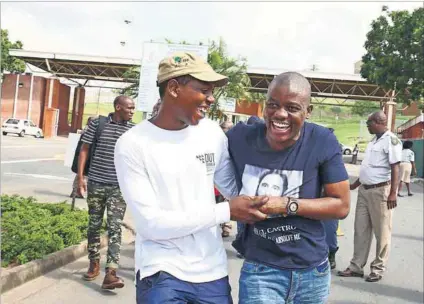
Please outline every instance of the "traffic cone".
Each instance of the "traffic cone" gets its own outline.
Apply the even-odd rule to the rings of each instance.
[[[340,225],[339,223],[337,230],[337,236],[344,236],[344,233],[341,229]]]

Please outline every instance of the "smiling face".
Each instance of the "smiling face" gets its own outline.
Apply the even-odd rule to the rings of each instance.
[[[174,109],[176,118],[186,125],[197,125],[200,120],[204,118],[211,105],[215,100],[213,96],[214,84],[205,82],[192,78],[185,84],[180,84],[172,79],[168,85],[171,94],[174,98]]]
[[[257,195],[275,196],[279,197],[283,195],[284,189],[284,181],[281,175],[280,175],[276,173],[271,173],[266,175],[265,175],[259,183],[257,191]]]
[[[271,147],[276,150],[280,150],[288,147],[294,144],[300,135],[300,132],[306,118],[308,118],[312,110],[312,106],[310,106],[310,91],[295,89],[290,85],[282,84],[283,85],[271,84],[268,93],[264,111],[264,117],[267,128],[266,135],[267,140]]]

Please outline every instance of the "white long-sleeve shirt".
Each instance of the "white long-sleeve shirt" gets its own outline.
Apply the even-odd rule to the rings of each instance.
[[[118,141],[115,148],[115,165],[119,183],[123,196],[133,217],[137,232],[135,250],[136,272],[140,270],[140,279],[160,271],[165,271],[182,280],[195,283],[215,280],[227,276],[227,259],[218,225],[229,221],[230,217],[229,203],[215,204],[213,182],[225,197],[233,197],[237,195],[237,188],[232,164],[228,152],[227,138],[218,125],[210,120],[204,119],[196,126],[190,126],[180,131],[170,131],[159,128],[146,120],[125,133]]]

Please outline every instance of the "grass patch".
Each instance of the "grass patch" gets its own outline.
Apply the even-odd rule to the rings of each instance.
[[[99,103],[99,107],[96,103],[86,103],[84,108],[84,112],[82,122],[82,128],[84,128],[89,117],[92,116],[96,117],[98,113],[103,116],[107,116],[109,113],[114,112],[113,104],[111,103]],[[140,111],[136,111],[132,120],[134,123],[138,123],[142,121],[142,117],[143,113]],[[68,121],[71,121],[72,114],[72,110],[68,114]]]
[[[1,237],[2,242],[1,251],[2,260],[0,265],[3,267],[20,265],[36,259],[40,259],[49,254],[79,243],[86,238],[88,223],[88,212],[84,210],[77,210],[71,211],[71,206],[65,203],[38,203],[34,197],[28,197],[1,195],[1,218],[2,222]],[[105,230],[104,224],[101,231]]]

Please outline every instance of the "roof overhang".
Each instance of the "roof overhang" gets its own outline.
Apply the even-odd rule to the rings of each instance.
[[[129,83],[136,82],[138,79],[127,78],[125,73],[131,68],[140,67],[141,59],[137,59],[83,55],[58,53],[31,51],[13,49],[9,51],[11,56],[17,57],[34,66],[57,76],[72,79],[78,79],[108,81]],[[311,71],[300,71],[311,83],[313,97],[321,97],[322,99],[331,98],[346,100],[350,99],[357,100],[380,101],[387,101],[391,98],[392,91],[383,88],[377,85],[369,83],[359,75],[353,74],[340,74],[326,73]],[[249,68],[247,73],[251,81],[251,85],[248,89],[252,92],[266,92],[270,83],[275,76],[286,71],[279,69],[271,69]]]
[[[141,59],[135,59],[112,57],[91,56],[83,55],[43,52],[12,49],[8,52],[12,56],[17,57],[29,64],[60,77],[75,79],[98,80],[102,81],[125,82],[133,82],[137,79],[126,78],[125,73],[131,68],[140,66]]]
[[[348,100],[346,99],[376,101],[387,101],[391,98],[392,90],[387,90],[375,84],[372,84],[368,82],[359,75],[353,74],[340,74],[326,73],[311,71],[298,71],[308,79],[311,84],[312,93],[312,97],[333,98]],[[249,89],[254,92],[260,92],[265,93],[269,85],[276,75],[288,71],[272,69],[248,69],[248,74],[251,81],[251,86]]]

